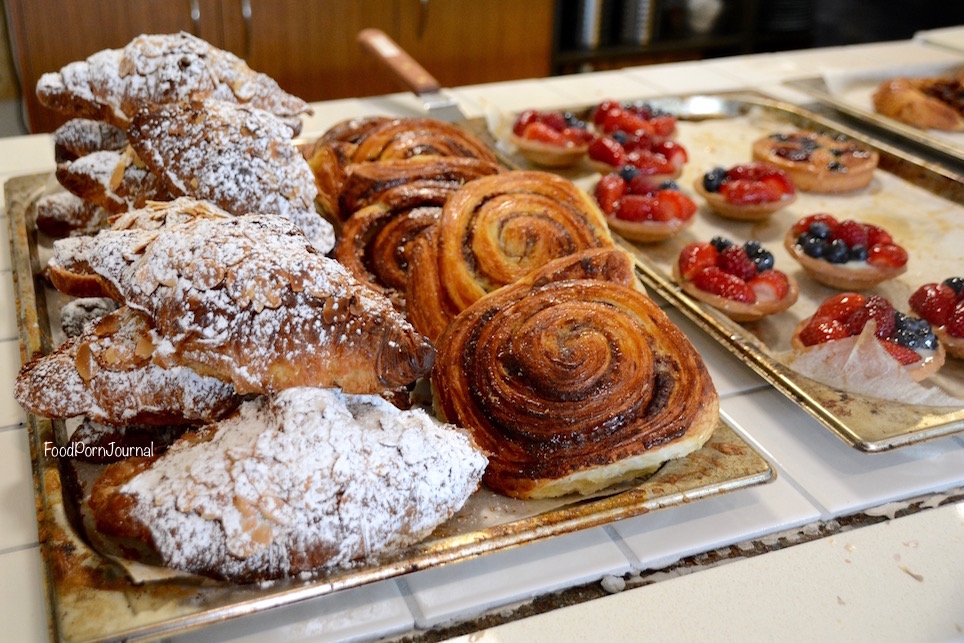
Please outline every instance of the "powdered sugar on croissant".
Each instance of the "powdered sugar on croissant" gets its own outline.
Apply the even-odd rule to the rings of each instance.
[[[276,214],[292,220],[301,228],[320,252],[327,253],[334,245],[334,229],[315,211],[314,203],[317,193],[314,176],[306,160],[290,140],[287,126],[267,112],[251,107],[209,100],[202,102],[167,104],[143,110],[135,116],[128,132],[132,147],[151,170],[163,180],[172,194],[189,196],[209,201],[233,214]]]
[[[241,402],[230,385],[212,377],[204,377],[185,367],[160,368],[151,361],[155,349],[150,326],[143,315],[125,307],[106,315],[96,322],[89,324],[78,337],[70,339],[51,354],[36,358],[23,366],[15,383],[15,398],[26,409],[43,417],[62,418],[85,415],[92,420],[118,426],[133,423],[157,425],[198,424],[214,421],[231,411]]]
[[[352,396],[330,389],[299,388],[245,402],[234,415],[211,428],[209,434],[183,439],[156,461],[111,465],[93,489],[91,504],[99,531],[108,537],[147,539],[156,549],[162,563],[182,570],[236,580],[271,578],[344,563],[417,542],[459,509],[478,485],[486,460],[468,438],[450,426],[439,426],[422,410],[401,411],[377,396]]]
[[[153,105],[210,98],[258,107],[285,119],[294,134],[299,133],[301,125],[299,115],[312,112],[306,102],[283,91],[270,76],[251,70],[243,60],[192,35],[183,32],[176,34],[140,35],[122,49],[108,49],[95,53],[85,60],[71,63],[59,71],[42,75],[36,87],[40,103],[63,114],[106,121],[123,129],[127,128],[133,116],[143,108]]]
[[[278,216],[250,215],[225,219],[197,218],[158,230],[105,230],[89,242],[87,260],[91,268],[110,282],[127,304],[148,314],[162,342],[159,363],[180,364],[233,383],[239,393],[260,393],[298,386],[339,386],[349,392],[377,392],[412,383],[431,369],[435,349],[396,312],[387,298],[359,284],[340,264],[319,254],[294,225]]]

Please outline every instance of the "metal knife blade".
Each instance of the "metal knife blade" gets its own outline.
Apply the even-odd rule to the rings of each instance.
[[[408,89],[414,92],[422,101],[429,117],[450,122],[458,122],[467,120],[454,99],[442,93],[440,83],[425,69],[386,34],[379,29],[367,28],[359,32],[357,38],[362,47],[378,60]]]

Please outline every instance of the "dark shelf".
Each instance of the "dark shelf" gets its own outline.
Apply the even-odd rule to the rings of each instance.
[[[736,50],[742,49],[746,41],[741,34],[711,35],[698,35],[668,39],[643,45],[612,45],[590,50],[586,49],[572,49],[557,52],[553,61],[557,66],[635,58],[645,55],[655,55],[676,52],[690,52],[727,49]]]

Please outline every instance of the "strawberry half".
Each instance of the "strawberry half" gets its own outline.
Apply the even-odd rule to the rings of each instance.
[[[717,259],[719,252],[711,243],[693,243],[684,247],[680,254],[677,265],[682,278],[688,280],[692,279],[695,274],[708,267],[716,266]]]
[[[956,294],[950,287],[942,283],[928,283],[918,288],[909,299],[909,305],[913,311],[933,326],[942,326],[946,324],[955,308],[956,302]]]
[[[757,275],[748,281],[748,285],[752,288],[758,301],[778,301],[784,298],[789,292],[789,281],[786,274],[777,270],[767,270]]]
[[[756,295],[750,286],[743,280],[714,266],[710,266],[695,274],[692,279],[693,284],[701,290],[732,300],[747,303],[755,303]]]
[[[627,183],[618,173],[611,173],[602,177],[596,185],[594,192],[594,196],[598,204],[603,212],[608,215],[613,215],[618,207],[619,202],[627,192]]]

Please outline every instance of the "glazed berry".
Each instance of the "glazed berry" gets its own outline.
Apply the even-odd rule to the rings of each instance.
[[[826,250],[827,244],[825,240],[805,233],[798,238],[797,242],[800,246],[806,255],[817,259],[822,258]]]
[[[854,261],[866,261],[868,256],[868,252],[867,247],[861,245],[851,246],[849,253],[849,260]]]
[[[719,268],[728,273],[736,276],[745,281],[752,279],[758,272],[756,266],[741,246],[731,245],[720,252],[717,264]]]
[[[960,298],[964,292],[964,278],[958,277],[952,277],[945,279],[942,283],[953,290],[958,298]]]
[[[861,246],[866,247],[869,245],[869,237],[867,229],[864,225],[859,222],[847,219],[841,222],[832,232],[834,238],[842,240],[849,247]]]
[[[715,167],[704,175],[703,180],[703,184],[706,190],[710,192],[718,192],[722,184],[726,177],[727,171],[725,167]]]
[[[870,295],[862,307],[847,318],[845,322],[852,336],[858,335],[867,323],[872,320],[876,323],[875,336],[884,339],[891,337],[896,326],[895,310],[888,300],[878,295]]]
[[[733,242],[726,238],[721,236],[716,236],[711,239],[710,243],[719,251],[722,251],[733,244]]]
[[[678,184],[673,180],[669,179],[662,182],[659,186],[660,189],[671,190],[679,190]]]
[[[754,240],[749,240],[744,245],[744,250],[756,266],[758,272],[762,272],[774,269],[775,261],[771,252],[762,247],[758,241]]]
[[[957,337],[964,337],[964,300],[961,300],[956,307],[945,326],[945,329],[950,336]]]
[[[716,265],[719,253],[716,247],[708,243],[692,243],[683,248],[678,259],[678,269],[681,276],[685,279],[692,279],[694,275],[706,268]]]
[[[693,278],[693,283],[701,290],[735,301],[746,303],[752,303],[757,299],[753,290],[745,281],[734,275],[728,273],[715,266],[711,266],[697,273]]]
[[[945,283],[938,284],[934,283],[928,283],[918,288],[909,299],[910,308],[916,313],[937,327],[945,325],[953,312],[958,295],[951,287]]]
[[[624,180],[628,182],[640,174],[639,170],[635,166],[631,165],[625,165],[620,169],[619,174]]]
[[[844,241],[840,239],[833,239],[826,247],[823,258],[831,263],[839,264],[846,263],[850,258],[850,249]]]
[[[832,230],[826,221],[814,221],[809,227],[807,231],[810,236],[822,240],[830,239],[832,235]]]

